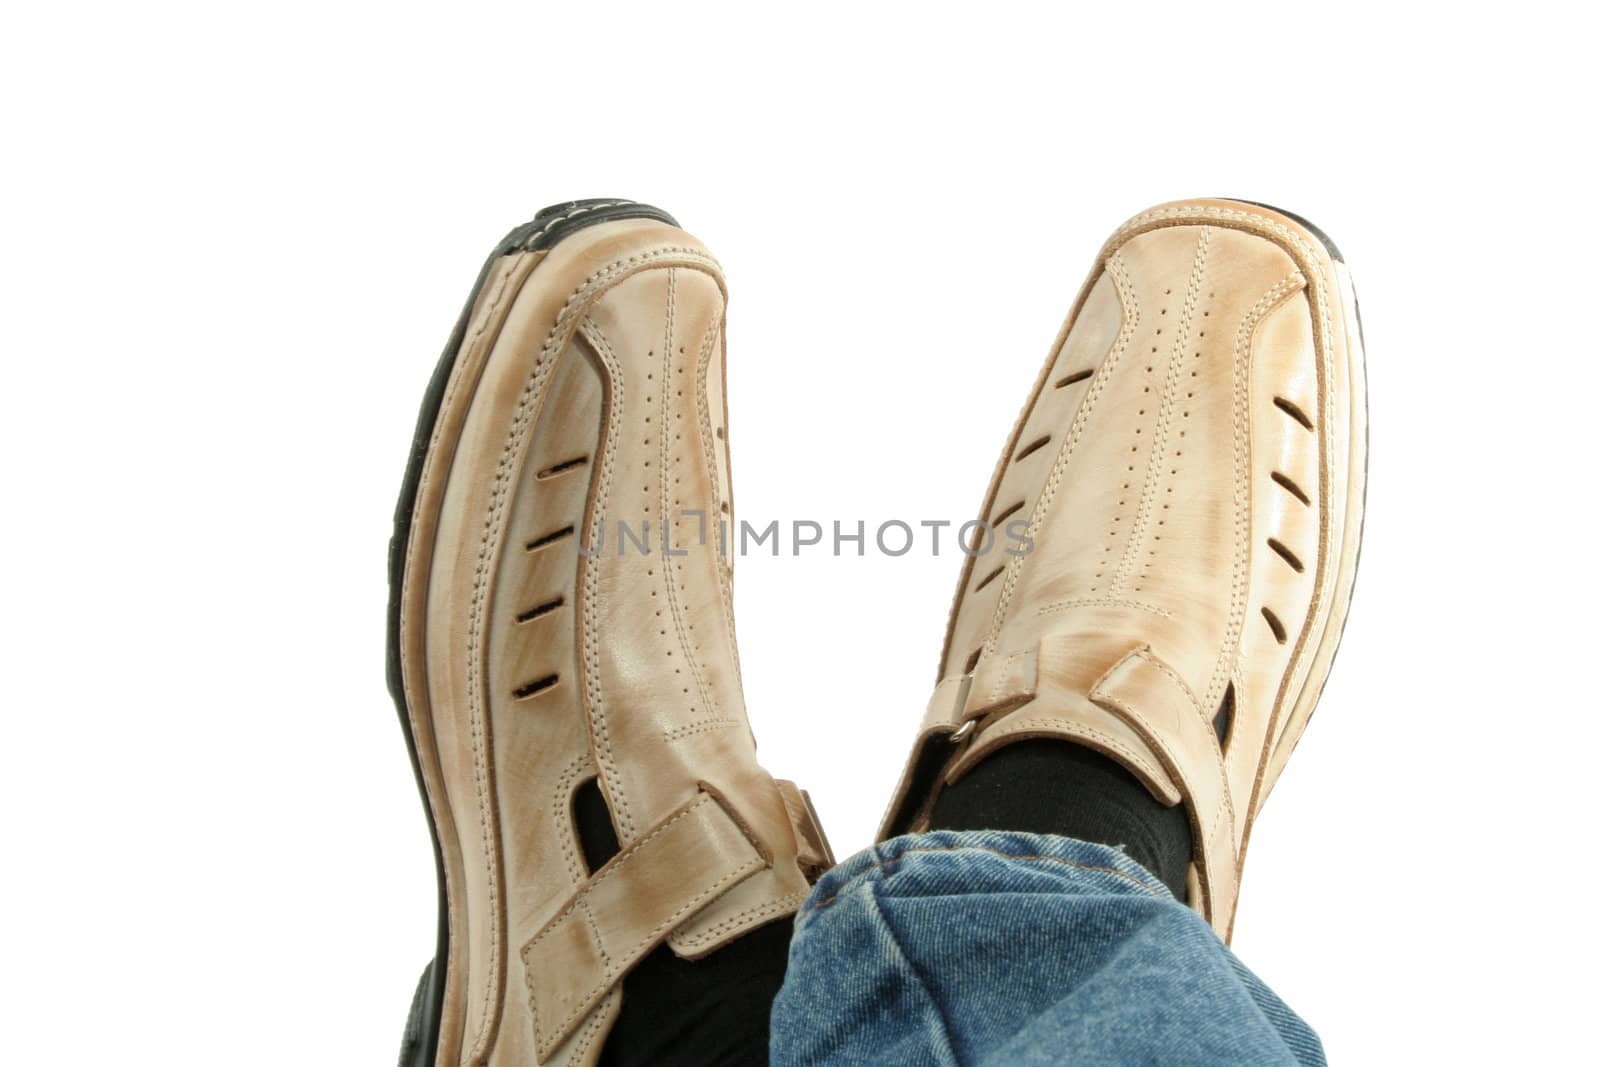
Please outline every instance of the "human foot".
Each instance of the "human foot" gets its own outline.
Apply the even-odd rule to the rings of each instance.
[[[438,955],[422,979],[402,1055],[402,1064],[595,1063],[621,1008],[622,979],[661,942],[679,958],[702,958],[797,909],[813,876],[832,861],[803,793],[759,768],[742,700],[731,613],[731,562],[694,517],[731,520],[723,381],[724,284],[717,262],[664,212],[635,202],[578,201],[547,209],[508,236],[489,258],[427,393],[401,497],[391,551],[390,679],[433,829],[440,869],[441,912]],[[640,540],[618,541],[623,523]]]
[[[1025,556],[968,558],[958,587],[935,691],[883,828],[884,837],[924,829],[940,795],[996,750],[1030,739],[1057,739],[1098,751],[1131,772],[1160,803],[1187,810],[1193,844],[1186,896],[1224,938],[1229,935],[1250,827],[1313,712],[1345,623],[1360,542],[1366,458],[1365,388],[1359,323],[1349,274],[1334,245],[1302,219],[1259,205],[1225,199],[1166,204],[1132,218],[1108,240],[1046,364],[989,487],[981,515],[995,527],[1025,521],[1033,547]]]

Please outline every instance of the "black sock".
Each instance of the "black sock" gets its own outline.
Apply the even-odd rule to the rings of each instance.
[[[753,930],[701,960],[682,960],[665,943],[652,951],[623,979],[623,1008],[604,1046],[600,1067],[650,1067],[654,1065],[693,1067],[764,1067],[768,1062],[771,1008],[783,980],[792,928],[788,919]]]
[[[792,928],[788,919],[756,929],[700,960],[682,960],[664,943],[650,952],[623,979],[622,1010],[606,1040],[600,1061],[601,1067],[765,1067],[768,1061],[771,1008],[785,973]],[[581,787],[575,800],[575,816],[588,869],[596,870],[620,850],[599,785],[592,781]]]
[[[1035,739],[1008,745],[983,758],[955,785],[945,788],[935,800],[929,821],[933,830],[1003,830],[1061,835],[1098,843],[1123,846],[1128,855],[1162,881],[1179,900],[1186,900],[1186,877],[1193,850],[1190,822],[1182,805],[1169,808],[1153,797],[1134,775],[1113,760],[1093,750],[1061,740]]]

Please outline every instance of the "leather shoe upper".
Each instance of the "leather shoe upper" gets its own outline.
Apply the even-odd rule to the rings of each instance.
[[[1225,937],[1230,929],[1250,822],[1309,716],[1343,624],[1359,538],[1365,435],[1359,340],[1344,267],[1308,228],[1273,210],[1231,201],[1194,201],[1155,208],[1129,221],[1110,238],[1053,349],[993,478],[981,515],[998,530],[1022,520],[1031,546],[968,558],[958,589],[936,686],[918,743],[883,828],[886,835],[922,828],[936,792],[998,747],[1030,737],[1063,738],[1099,750],[1129,768],[1163,803],[1187,805],[1196,843],[1188,898]]]

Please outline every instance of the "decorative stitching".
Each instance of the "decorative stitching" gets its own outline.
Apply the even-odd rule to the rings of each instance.
[[[1014,449],[1058,364],[1065,355],[1072,328],[1101,281],[1100,275],[1094,275],[1082,289],[1057,336],[1028,401],[1015,420],[1007,439],[1007,444],[994,465],[980,512],[987,512],[997,505]],[[975,569],[976,557],[969,556],[964,562],[947,618],[939,662],[940,675],[952,668],[950,663],[969,593],[969,583]],[[981,649],[986,637],[983,623],[975,621],[976,635]],[[1005,513],[1006,518],[1026,503],[1020,499],[1016,506]],[[1029,533],[1034,530],[1031,514],[1027,519]],[[1096,371],[1104,364],[1103,358],[1095,364]],[[971,661],[975,664],[979,653],[973,652]],[[998,526],[1001,520],[996,518],[991,524]],[[970,664],[965,670],[969,674],[973,668]]]
[[[663,399],[661,407],[662,424],[659,429],[659,482],[660,520],[664,528],[677,525],[679,509],[672,505],[669,457],[673,426],[667,414],[668,405],[672,403],[675,354],[676,272],[669,268],[667,272],[667,294],[661,392]],[[704,668],[697,653],[699,648],[689,635],[694,626],[688,619],[679,588],[683,561],[663,554],[661,564],[662,579],[678,642],[706,714],[717,715],[720,709],[707,683]],[[673,417],[681,417],[681,412],[673,411]]]
[[[468,686],[468,716],[481,847],[488,872],[485,882],[489,915],[498,916],[498,885],[501,874],[491,824],[497,821],[497,801],[493,794],[492,769],[489,765],[489,742],[485,722],[487,709],[482,704],[481,686],[475,683]],[[474,1061],[484,1053],[495,1028],[490,1009],[501,1000],[500,942],[504,937],[500,923],[494,922],[489,939],[488,984],[478,1021],[476,1039],[467,1058]],[[499,502],[491,508],[491,517],[486,520],[475,572],[467,649],[467,661],[475,663],[479,660],[480,620],[488,568],[487,542],[490,524],[499,518]],[[511,269],[504,274],[494,297],[465,348],[475,352],[478,343],[496,317],[515,270]],[[497,494],[506,461],[504,450],[497,472]],[[435,434],[441,432],[440,420],[435,421]]]
[[[738,720],[732,719],[720,719],[711,721],[685,725],[665,730],[662,738],[669,743],[677,741],[687,737],[702,733],[724,729],[738,725]]]
[[[1146,758],[1127,746],[1124,742],[1097,728],[1074,721],[1069,724],[1071,732],[1097,742],[1133,763],[1150,779],[1159,781],[1162,777],[1169,777]],[[1050,728],[1060,731],[1065,720],[1046,716],[1030,716],[1026,718],[1015,718],[1007,716],[985,734],[985,740],[1005,738],[1032,728]]]
[[[561,773],[552,795],[552,822],[558,829],[564,859],[576,886],[587,878],[587,870],[578,862],[576,829],[569,813],[572,797],[572,787],[583,773],[594,768],[589,753],[585,752],[571,761]]]
[[[710,394],[708,386],[710,354],[717,340],[721,339],[725,366],[725,302],[722,310],[709,324],[696,355],[695,396],[703,454],[711,490],[711,508],[707,517],[708,531],[712,522],[721,524],[724,501],[721,484],[722,450],[717,448],[710,416]],[[736,642],[731,589],[733,555],[719,552],[716,569],[728,654],[733,665],[736,690],[742,699],[742,667]],[[731,525],[731,471],[729,477],[729,520]]]
[[[1042,615],[1059,613],[1082,607],[1125,607],[1150,613],[1165,618],[1174,618],[1173,613],[1155,605],[1130,599],[1114,597],[1085,597],[1064,600],[1045,604],[1037,610],[1037,614]]]
[[[1137,658],[1157,670],[1178,686],[1199,721],[1200,731],[1208,740],[1217,768],[1221,804],[1203,834],[1202,843],[1203,855],[1211,852],[1217,822],[1225,809],[1231,822],[1236,820],[1226,768],[1215,729],[1187,683],[1171,668],[1152,654],[1148,647],[1142,647],[1127,655],[1107,673],[1108,677],[1129,660]],[[1176,771],[1182,766],[1172,754],[1161,733],[1153,729],[1147,716],[1130,702],[1106,691],[1097,683],[1089,697],[1093,700],[1104,701],[1131,718],[1141,727],[1147,743],[1164,755],[1162,762]],[[1191,783],[1180,773],[1171,773],[1172,778],[1191,805],[1191,811],[1198,824],[1198,812],[1193,811],[1194,795]],[[1226,843],[1231,852],[1231,840]]]
[[[715,261],[697,249],[680,246],[666,246],[612,261],[592,273],[568,295],[545,338],[518,399],[496,469],[489,510],[480,544],[469,623],[468,658],[475,662],[481,639],[489,562],[501,542],[511,471],[521,453],[538,408],[542,407],[543,389],[558,352],[577,328],[575,302],[580,307],[611,284],[616,277],[665,258],[678,257],[708,264],[715,270]],[[592,640],[593,568],[584,569],[588,577],[585,613],[591,623],[585,635]],[[619,787],[612,782],[618,820],[632,823]],[[478,687],[469,688],[469,716],[475,721],[482,716]],[[615,776],[615,765],[607,737],[604,759]],[[619,375],[613,373],[618,403],[620,408],[622,386]],[[491,939],[491,973],[495,973],[496,947]],[[614,435],[607,433],[608,458],[614,447]],[[609,462],[601,484],[608,483]],[[491,908],[495,899],[491,888]]]
[[[1148,531],[1156,491],[1164,479],[1171,429],[1172,414],[1189,336],[1206,271],[1211,235],[1210,228],[1200,227],[1179,320],[1168,356],[1154,433],[1134,520],[1111,584],[1111,593],[1118,593],[1128,584],[1135,559]]]
[[[599,643],[595,604],[598,569],[587,559],[579,559],[584,582],[583,607],[583,651],[587,700],[592,744],[598,763],[607,774],[612,811],[622,836],[632,836],[633,820],[613,754],[599,666]],[[605,367],[612,387],[606,399],[607,419],[600,459],[600,474],[590,506],[591,519],[587,536],[588,545],[597,546],[614,475],[619,423],[626,408],[625,382],[615,353],[604,331],[591,316],[586,315],[579,328]]]
[[[719,269],[714,259],[699,249],[670,245],[613,262],[588,276],[565,300],[519,399],[497,471],[495,489],[480,545],[469,624],[468,657],[476,661],[481,638],[483,588],[488,561],[504,530],[497,525],[504,512],[508,459],[513,445],[527,427],[527,403],[548,377],[549,357],[555,340],[568,332],[571,305],[588,290],[609,281],[614,275],[633,266],[669,256],[680,256]],[[497,806],[489,780],[492,776],[479,686],[469,686],[469,722],[472,742],[480,837],[489,874],[486,891],[491,915],[498,912],[499,863],[489,829]],[[463,384],[460,368],[470,365],[478,346],[506,298],[512,279],[518,277],[517,265],[504,268],[472,334],[461,344],[439,411],[449,411]],[[479,1059],[490,1036],[489,1019],[490,1008],[501,1001],[500,932],[498,925],[489,940],[489,987],[479,1019],[477,1040],[466,1058]],[[429,481],[445,426],[443,418],[435,419],[420,485]],[[546,223],[534,238],[556,223],[586,211],[627,202],[614,202],[576,210]],[[405,612],[400,613],[400,639],[403,647],[410,629]],[[416,551],[419,526],[412,524],[408,552]],[[519,295],[531,271],[522,276],[515,293]],[[415,713],[408,708],[416,728]],[[454,970],[453,957],[446,966]]]
[[[602,964],[602,973],[609,974],[613,972],[613,966],[610,956],[605,947],[603,936],[594,918],[588,895],[580,892],[577,902],[579,906],[574,910],[574,914],[581,913],[586,925],[593,936],[597,953]]]
[[[1080,863],[1063,857],[1035,854],[1016,854],[985,846],[961,845],[960,846],[914,847],[904,849],[899,855],[870,865],[853,874],[848,882],[830,897],[808,904],[804,914],[811,914],[836,902],[862,875],[902,863],[907,855],[916,853],[983,852],[1014,860],[1033,862],[1053,862],[1088,872],[1108,874],[1128,882],[1152,896],[1166,895],[1132,875],[1112,867]]]
[[[632,206],[635,202],[626,200],[593,204],[586,206],[578,207],[558,217],[549,220],[534,233],[521,242],[523,252],[527,251],[529,246],[534,245],[552,226],[581,214],[606,208],[621,206]]]
[[[1027,655],[1028,650],[1009,653],[995,671],[995,680],[991,688],[989,699],[991,703],[997,702],[1000,696],[1002,688],[1008,679],[1009,672],[1016,662]]]
[[[1243,222],[1278,239],[1298,253],[1302,267],[1309,265],[1315,274],[1310,283],[1317,311],[1313,321],[1316,337],[1315,350],[1319,404],[1324,426],[1334,426],[1335,401],[1328,386],[1332,325],[1328,296],[1328,282],[1321,257],[1303,237],[1278,222],[1256,213],[1227,208],[1192,205],[1158,209],[1136,216],[1117,230],[1104,247],[1113,248],[1131,232],[1149,224],[1172,220],[1211,218]],[[1279,722],[1291,680],[1299,673],[1298,664],[1323,603],[1332,509],[1319,506],[1318,545],[1318,564],[1306,615],[1308,623],[1302,627],[1291,657],[1291,669],[1286,671],[1280,683],[1266,731],[1267,740],[1257,766],[1248,812],[1254,810],[1264,783],[1266,769],[1287,725],[1280,731]],[[1319,433],[1318,499],[1328,501],[1333,460],[1331,433]],[[1242,848],[1237,862],[1243,863]]]
[[[1131,341],[1140,319],[1139,302],[1119,251],[1107,259],[1106,270],[1111,276],[1123,308],[1123,321],[1115,342],[1090,382],[1060,450],[1056,456],[1049,476],[1038,498],[1029,521],[1031,529],[1041,529],[1071,458],[1097,402]],[[983,647],[985,655],[992,652],[998,640],[999,631],[1006,617],[1022,568],[1008,567]]]
[[[537,945],[571,915],[580,904],[587,908],[585,900],[588,891],[613,874],[640,848],[676,822],[695,812],[706,803],[717,803],[709,794],[703,794],[678,814],[672,817],[630,846],[597,875],[592,877],[580,890],[578,897],[547,924],[521,951],[525,967],[532,967],[530,956]],[[676,925],[685,915],[698,910],[703,904],[760,867],[760,857],[757,853],[755,866],[746,865],[735,868],[691,898],[619,955],[631,961],[639,951]],[[576,1020],[593,1008],[596,992],[604,991],[622,970],[613,966],[596,929],[596,945],[604,964],[601,982],[582,995],[576,1008],[550,1029],[544,1028],[534,1007],[530,983],[530,1010],[534,1012],[535,1031],[541,1045],[549,1047],[552,1035],[562,1033]]]
[[[573,1038],[573,1051],[569,1062],[581,1063],[588,1049],[599,1035],[606,1022],[604,1010],[609,1000],[620,995],[620,991],[607,994],[592,1010],[594,1015]]]
[[[1319,259],[1312,247],[1299,235],[1268,217],[1252,212],[1213,206],[1190,205],[1150,210],[1134,217],[1118,228],[1107,241],[1106,247],[1119,245],[1123,239],[1150,222],[1180,219],[1186,220],[1198,217],[1217,218],[1248,222],[1261,227],[1291,243],[1307,258],[1314,262]]]
[[[1245,314],[1235,338],[1233,419],[1234,423],[1234,533],[1233,568],[1228,621],[1216,664],[1208,681],[1202,707],[1215,707],[1221,699],[1229,663],[1237,651],[1246,603],[1249,527],[1247,490],[1250,462],[1250,435],[1248,429],[1248,401],[1250,360],[1255,330],[1270,311],[1275,309],[1284,298],[1305,283],[1302,274],[1296,269],[1268,289]]]
[[[1204,711],[1191,688],[1175,671],[1162,661],[1154,656],[1147,648],[1133,653],[1147,662],[1174,682],[1181,690],[1192,707],[1200,717],[1203,722],[1209,724]],[[1211,732],[1213,747],[1217,745],[1214,728]]]
[[[495,316],[506,295],[511,280],[518,272],[516,263],[504,267],[475,330],[459,347],[439,410],[441,414],[450,409],[465,377],[461,370],[473,362],[472,353]],[[438,445],[444,432],[444,418],[437,417],[431,429],[423,470],[419,478],[419,498],[422,486],[432,480]],[[480,782],[476,784],[479,804],[478,814],[491,873],[488,890],[491,907],[495,896],[495,861],[487,848],[487,832],[484,828],[485,793]],[[399,645],[406,648],[410,629],[407,611],[399,612]],[[418,549],[419,525],[413,522],[409,528],[407,551],[408,557]],[[421,736],[423,731],[411,701],[407,700],[407,712],[414,735]],[[445,983],[449,985],[456,970],[455,953],[449,953],[446,960]],[[479,1023],[480,1034],[485,1029],[489,1000],[486,996],[483,1015]],[[474,774],[478,778],[477,741],[474,737]],[[496,950],[491,938],[491,960]]]
[[[546,923],[545,927],[527,944],[524,953],[545,938],[581,904],[588,893],[613,876],[646,845],[675,824],[699,811],[707,804],[717,803],[710,795],[702,793],[680,811],[652,829],[649,833],[625,847],[600,871],[590,876],[579,889],[574,899]]]
[[[735,928],[753,919],[790,913],[809,895],[809,891],[800,891],[743,910],[691,936],[675,933],[672,938],[680,946],[688,950],[694,950],[715,939],[728,930]]]
[[[1302,269],[1309,265],[1313,275],[1308,281],[1317,312],[1313,319],[1319,404],[1324,426],[1334,426],[1335,401],[1328,383],[1331,372],[1327,361],[1331,356],[1332,324],[1328,296],[1329,285],[1322,258],[1303,237],[1278,222],[1256,213],[1227,208],[1192,205],[1158,209],[1143,213],[1121,226],[1106,243],[1105,248],[1115,247],[1132,232],[1152,223],[1203,218],[1222,219],[1246,223],[1241,228],[1264,236],[1270,233],[1296,254]],[[1307,624],[1302,627],[1289,661],[1291,666],[1280,681],[1266,730],[1266,742],[1257,766],[1247,812],[1253,812],[1264,787],[1266,770],[1287,727],[1278,727],[1290,685],[1299,671],[1300,660],[1323,604],[1332,508],[1318,506],[1318,558],[1312,593],[1306,612]],[[1318,494],[1321,502],[1329,499],[1333,453],[1333,434],[1319,432]],[[1243,862],[1248,842],[1247,837],[1236,858],[1235,875]]]

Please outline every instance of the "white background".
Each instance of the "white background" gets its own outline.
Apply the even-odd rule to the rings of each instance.
[[[389,1064],[433,932],[433,875],[424,821],[383,677],[386,536],[420,393],[482,258],[502,233],[548,202],[621,195],[663,205],[713,248],[730,277],[733,475],[744,518],[968,518],[979,504],[997,452],[1098,244],[1123,218],[1164,199],[1213,194],[1267,200],[1312,217],[1344,246],[1362,296],[1371,383],[1371,482],[1365,556],[1346,640],[1317,717],[1255,831],[1237,931],[1238,953],[1320,1030],[1335,1063],[1589,1060],[1595,958],[1594,405],[1596,388],[1592,35],[1549,9],[1328,5],[1054,5],[1045,13],[999,5],[746,5],[726,10],[537,4],[415,13],[402,5],[157,3],[13,8],[0,35],[4,487],[4,761],[7,1062]],[[840,855],[867,844],[932,682],[958,558],[746,558],[736,601],[750,711],[768,768],[810,787]]]

